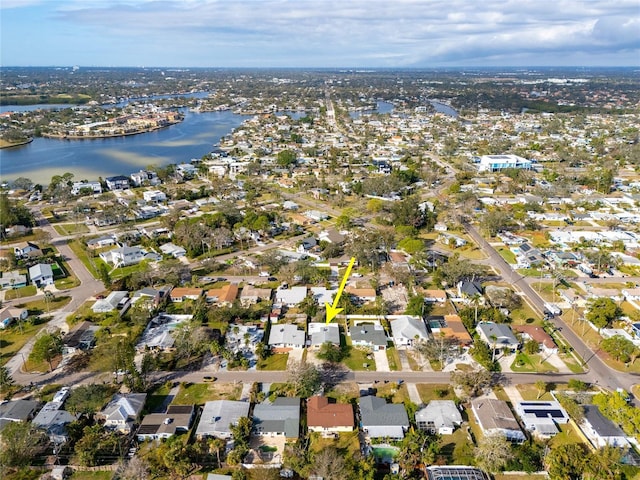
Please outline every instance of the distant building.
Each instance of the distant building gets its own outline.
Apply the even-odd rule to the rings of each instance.
[[[100,258],[107,263],[111,263],[116,268],[137,264],[144,259],[145,254],[143,250],[135,246],[131,247],[124,245],[126,246],[121,247],[105,252],[99,254]]]
[[[114,176],[106,178],[105,182],[109,190],[120,190],[129,189],[130,186],[128,177],[120,175],[121,176]]]
[[[85,191],[89,192],[93,194],[98,194],[102,193],[102,186],[100,182],[96,181],[92,181],[88,182],[74,182],[72,186],[71,193],[73,195],[77,195]]]
[[[532,161],[516,155],[508,154],[504,154],[500,155],[484,155],[480,157],[476,157],[478,165],[478,172],[494,172],[509,168],[518,169],[523,169],[528,170],[532,169]]]

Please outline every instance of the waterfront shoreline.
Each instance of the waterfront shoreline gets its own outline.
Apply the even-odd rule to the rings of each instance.
[[[16,143],[4,144],[0,144],[0,149],[7,149],[20,147],[26,145],[27,145],[32,142],[33,142],[34,138],[30,137],[24,141]]]
[[[49,134],[43,133],[41,137],[45,138],[61,140],[94,140],[110,138],[115,138],[131,136],[147,133],[149,133],[169,127],[181,123],[183,120],[170,122],[167,124],[144,129],[133,132],[127,132],[115,134],[89,135],[69,135]]]

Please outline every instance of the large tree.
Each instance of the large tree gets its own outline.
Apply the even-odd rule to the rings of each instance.
[[[295,396],[305,397],[309,397],[316,393],[320,387],[322,382],[321,375],[314,365],[305,361],[295,362],[288,368],[289,372],[287,383],[288,390]]]
[[[493,383],[493,377],[491,373],[484,369],[475,369],[477,370],[461,371],[456,371],[451,374],[451,382],[456,386],[462,388],[469,397],[473,397],[477,396],[481,393]]]
[[[313,462],[312,471],[316,476],[325,480],[343,480],[346,476],[347,470],[344,456],[339,453],[335,448],[330,447],[323,449],[313,457]]]
[[[45,432],[39,429],[29,422],[9,422],[4,428],[0,437],[0,467],[17,467],[29,465],[36,456],[43,452],[47,442],[47,438]],[[2,469],[0,469],[0,477],[2,477]]]
[[[475,450],[476,463],[484,470],[492,473],[496,473],[502,470],[510,459],[514,458],[510,443],[503,434],[495,434],[493,435],[484,435],[479,442]]]
[[[558,445],[549,452],[545,459],[545,464],[551,480],[580,480],[586,468],[588,454],[588,450],[583,443],[571,443],[567,444]]]
[[[52,361],[58,356],[62,354],[63,346],[61,333],[57,332],[48,332],[39,336],[35,342],[32,351],[29,356],[29,359],[38,362],[46,361],[49,365],[49,369],[52,370],[53,366]]]
[[[622,315],[622,311],[615,301],[610,298],[604,297],[590,299],[587,303],[587,313],[585,314],[585,318],[600,330],[608,326]]]

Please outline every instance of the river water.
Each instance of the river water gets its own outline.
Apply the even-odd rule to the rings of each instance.
[[[213,145],[240,125],[247,117],[229,111],[197,113],[186,111],[184,122],[152,132],[132,136],[102,139],[78,140],[67,140],[36,138],[30,144],[19,147],[0,150],[0,177],[3,181],[9,181],[21,176],[29,178],[34,182],[47,184],[52,176],[70,172],[74,174],[76,180],[86,179],[95,181],[99,176],[104,177],[121,174],[127,175],[153,164],[161,166],[173,163],[189,162],[193,158],[200,158],[212,150]]]

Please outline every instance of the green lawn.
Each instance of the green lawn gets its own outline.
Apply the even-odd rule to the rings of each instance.
[[[349,351],[349,356],[344,359],[343,362],[349,369],[356,371],[361,370],[359,371],[366,370],[364,371],[372,370],[376,370],[375,361],[372,354],[368,350],[364,350],[356,347],[352,347]],[[369,355],[372,358],[368,358]]]
[[[360,451],[360,445],[358,437],[358,432],[357,430],[353,432],[346,432],[340,433],[337,439],[329,438],[322,438],[319,433],[311,433],[309,449],[312,452],[319,452],[327,448],[333,447],[337,449],[344,458],[352,458],[358,455]]]
[[[71,223],[65,224],[58,224],[53,226],[57,233],[63,236],[67,236],[76,234],[80,234],[89,233],[89,228],[83,223],[77,223],[79,224]]]
[[[220,383],[200,383],[194,384],[184,383],[180,385],[178,393],[172,401],[173,405],[192,405],[190,404],[202,405],[208,401],[223,399],[230,400],[239,400],[242,389],[242,384]]]
[[[497,250],[499,254],[503,257],[505,261],[510,264],[515,264],[517,263],[515,254],[509,249],[505,247],[499,247]]]
[[[456,400],[456,397],[452,387],[448,384],[416,384],[417,389],[424,404],[432,400]]]
[[[5,291],[5,299],[8,300],[17,299],[25,297],[33,296],[37,294],[37,288],[33,285],[27,285],[27,286],[15,289]]]
[[[396,371],[401,370],[401,363],[398,352],[395,347],[391,346],[386,348],[386,354],[388,359],[389,367],[391,371]]]
[[[44,326],[42,325],[34,325],[29,322],[24,322],[22,328],[22,329],[16,325],[10,326],[12,327],[0,331],[0,365],[3,365],[19,351],[27,342],[31,338]]]
[[[97,268],[100,263],[105,263],[98,257],[90,258],[91,252],[89,251],[82,245],[81,240],[74,240],[67,243],[71,249],[85,266],[90,273],[97,279],[99,277],[97,273]]]
[[[46,314],[51,311],[61,308],[68,304],[71,300],[71,296],[57,296],[47,302],[44,298],[16,305],[17,308],[24,308],[28,310],[30,315],[39,315]]]
[[[554,372],[558,372],[557,368],[547,362],[543,361],[543,358],[538,354],[528,355],[523,352],[518,352],[514,361],[511,366],[512,371],[521,373]]]
[[[265,359],[258,362],[257,367],[258,370],[268,370],[272,371],[277,370],[286,370],[287,363],[289,354],[287,353],[285,354],[275,354],[271,355]]]

